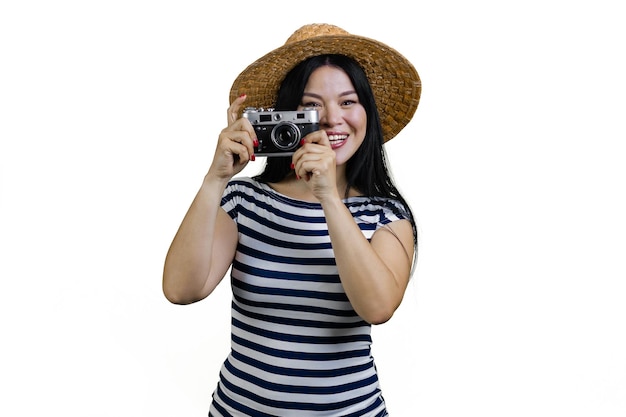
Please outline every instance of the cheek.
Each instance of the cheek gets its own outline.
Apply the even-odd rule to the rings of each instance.
[[[356,110],[349,115],[349,121],[353,128],[358,131],[363,131],[361,132],[363,135],[367,125],[367,118],[364,108],[359,108],[361,109]]]

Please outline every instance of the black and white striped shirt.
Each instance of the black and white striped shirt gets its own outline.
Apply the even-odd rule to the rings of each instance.
[[[238,226],[239,240],[231,271],[232,299],[232,321],[231,352],[222,366],[219,383],[213,395],[209,416],[268,416],[381,417],[387,415],[371,350],[371,326],[356,314],[347,298],[340,281],[323,211],[320,204],[294,200],[275,191],[267,185],[248,178],[236,178],[229,183],[222,200],[222,207],[234,220]],[[408,218],[401,204],[394,200],[383,198],[351,197],[343,200],[367,239],[379,228],[392,221]]]

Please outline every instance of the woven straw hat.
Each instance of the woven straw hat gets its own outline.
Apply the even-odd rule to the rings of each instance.
[[[381,121],[385,142],[396,136],[412,118],[418,106],[421,92],[421,81],[415,68],[405,57],[395,50],[379,41],[351,34],[337,26],[326,24],[308,24],[295,31],[288,39],[284,45],[270,52],[247,67],[235,80],[230,90],[230,103],[242,94],[247,94],[246,106],[259,107],[272,107],[275,103],[279,87],[287,73],[303,60],[320,54],[341,54],[351,57],[363,67],[373,90]]]

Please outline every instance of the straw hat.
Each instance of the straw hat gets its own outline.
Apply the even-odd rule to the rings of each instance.
[[[246,106],[259,107],[270,107],[274,105],[280,84],[288,72],[302,61],[313,56],[324,54],[340,54],[348,56],[357,61],[364,69],[372,88],[380,115],[385,143],[397,135],[412,118],[418,106],[421,92],[421,81],[415,68],[405,57],[395,50],[379,41],[351,34],[337,26],[326,24],[308,24],[295,31],[288,39],[284,45],[270,52],[247,67],[235,80],[230,90],[230,103],[243,93],[247,95]]]

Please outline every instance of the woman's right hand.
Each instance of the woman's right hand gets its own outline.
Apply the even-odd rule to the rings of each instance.
[[[243,95],[235,100],[230,106],[227,111],[228,126],[222,130],[219,136],[216,151],[208,175],[223,181],[228,181],[235,175],[242,171],[249,161],[255,161],[254,146],[258,143],[254,129],[248,120],[239,116],[240,110],[247,96]]]

